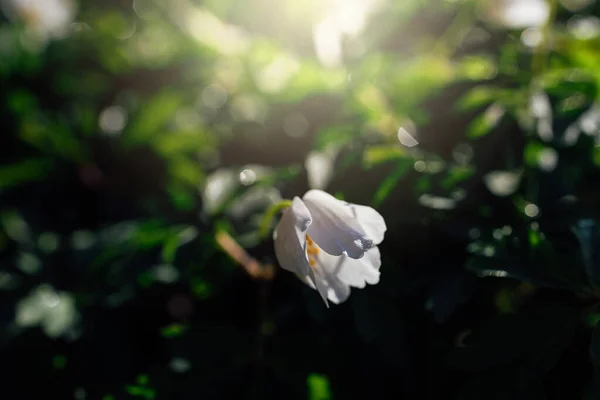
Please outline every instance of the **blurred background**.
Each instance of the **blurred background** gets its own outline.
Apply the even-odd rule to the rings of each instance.
[[[600,199],[600,2],[589,0],[109,0],[0,0],[0,353],[0,397],[8,399],[466,399],[599,399],[600,391],[600,315],[600,233],[598,229]],[[323,189],[347,201],[373,206],[384,216],[388,227],[382,250],[381,282],[353,292],[347,302],[326,309],[318,294],[276,264],[272,240],[258,234],[265,212],[279,201],[301,195],[310,188]]]

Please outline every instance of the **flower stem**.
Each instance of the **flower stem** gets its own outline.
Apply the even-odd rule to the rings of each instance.
[[[276,214],[282,210],[291,206],[292,202],[291,200],[284,200],[271,206],[266,212],[263,217],[260,227],[259,234],[261,239],[265,239],[269,233],[271,227],[272,221]]]

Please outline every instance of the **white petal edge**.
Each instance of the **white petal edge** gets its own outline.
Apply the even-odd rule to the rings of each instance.
[[[373,240],[373,244],[378,245],[383,241],[387,227],[384,219],[380,213],[371,207],[349,203],[348,204],[359,224],[369,239]]]
[[[317,289],[321,295],[324,299],[327,306],[328,306],[327,301],[328,300],[335,304],[339,304],[346,301],[349,297],[351,291],[349,286],[338,280],[320,279],[317,275],[316,279],[316,283]]]
[[[379,269],[381,265],[381,257],[378,247],[373,247],[360,259],[355,259],[345,256],[338,257],[327,254],[323,252],[317,256],[319,271],[326,279],[339,281],[347,285],[358,288],[363,288],[368,284],[373,285],[379,283],[380,274]]]
[[[299,197],[295,197],[292,202],[291,206],[283,212],[282,216],[274,232],[274,246],[277,259],[282,268],[295,273],[304,277],[309,276],[310,270],[306,250],[306,233],[312,222],[311,214],[308,209]]]
[[[304,203],[310,212],[312,219],[312,223],[307,232],[321,249],[330,254],[336,256],[340,256],[346,253],[350,258],[359,259],[373,246],[373,241],[369,239],[354,216],[350,207],[344,202],[321,190],[314,189],[307,191],[303,198]]]

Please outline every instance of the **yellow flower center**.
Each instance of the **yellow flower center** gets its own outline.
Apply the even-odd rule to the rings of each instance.
[[[320,251],[318,247],[311,238],[307,235],[306,236],[307,250],[307,254],[310,266],[313,267],[316,265],[317,261],[316,262],[316,257],[319,252]]]

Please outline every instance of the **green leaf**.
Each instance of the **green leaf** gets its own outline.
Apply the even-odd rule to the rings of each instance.
[[[143,249],[147,249],[155,247],[163,243],[166,239],[170,237],[171,233],[168,227],[165,227],[161,222],[154,220],[150,220],[139,225],[131,237],[131,243]]]
[[[29,113],[37,109],[38,103],[37,98],[33,94],[28,91],[24,90],[19,90],[10,94],[8,98],[8,106],[14,113],[19,114],[24,114]]]
[[[184,325],[178,324],[171,324],[161,330],[161,335],[166,338],[172,338],[180,336],[185,332],[186,328]]]
[[[153,145],[159,153],[167,157],[178,155],[185,153],[191,153],[206,152],[214,148],[217,143],[214,136],[212,136],[207,132],[201,129],[193,131],[180,131],[170,132],[169,134],[157,136],[153,141]]]
[[[455,109],[458,111],[470,111],[488,105],[497,101],[500,97],[501,90],[495,87],[487,86],[478,86],[470,90],[455,103]]]
[[[5,189],[27,183],[42,180],[47,177],[53,166],[53,162],[48,159],[29,159],[12,164],[0,166],[0,189]]]
[[[593,149],[593,153],[592,158],[594,164],[598,167],[600,167],[600,147],[596,147]]]
[[[174,159],[169,160],[169,171],[175,182],[185,185],[190,185],[197,188],[202,182],[204,178],[204,173],[199,163],[183,156],[181,156]]]
[[[540,153],[547,147],[542,144],[537,142],[531,142],[526,145],[524,152],[524,159],[526,164],[531,167],[536,167],[539,162]]]
[[[179,236],[173,236],[166,240],[163,246],[161,254],[163,262],[167,264],[173,264],[175,259],[176,253],[180,243]]]
[[[315,146],[317,150],[324,150],[332,145],[341,145],[346,143],[350,141],[353,137],[352,128],[345,126],[334,126],[319,131],[315,139]]]
[[[538,247],[543,239],[542,238],[542,237],[538,231],[533,229],[529,229],[529,242],[531,247],[533,248]]]
[[[139,112],[124,136],[125,139],[128,144],[137,144],[142,143],[160,134],[167,123],[171,121],[176,112],[183,103],[183,98],[177,93],[170,91],[165,91],[152,98],[149,102],[142,106]]]
[[[374,146],[367,148],[365,152],[363,157],[366,167],[370,167],[375,166],[379,164],[384,163],[389,161],[401,159],[406,157],[406,153],[404,149],[397,145],[383,145],[379,146]]]
[[[149,381],[148,376],[146,375],[139,375],[137,378],[137,383],[141,385],[147,385]]]
[[[466,78],[471,80],[478,81],[489,79],[495,76],[497,68],[493,60],[488,57],[478,56],[469,56],[462,59],[458,65],[458,76]]]
[[[191,211],[194,207],[196,203],[196,198],[192,195],[188,189],[184,188],[177,184],[172,184],[168,189],[169,194],[174,205],[178,210],[187,211]]]
[[[373,206],[376,207],[380,205],[391,193],[398,183],[400,179],[405,173],[409,171],[412,166],[412,161],[408,160],[402,160],[396,167],[382,182],[375,194],[373,201]]]
[[[496,103],[488,107],[485,112],[482,113],[475,117],[469,125],[467,129],[467,137],[472,138],[478,138],[489,134],[498,124],[503,116],[505,111],[503,107]]]
[[[466,180],[473,176],[475,172],[474,166],[453,166],[448,172],[448,173],[441,183],[441,185],[444,189],[448,189],[452,188],[457,185],[457,184]]]
[[[313,373],[308,375],[307,380],[308,392],[310,400],[328,400],[332,398],[328,380],[326,376],[318,374]]]
[[[30,120],[24,123],[21,128],[20,137],[25,141],[36,147],[41,151],[62,157],[74,161],[81,162],[86,159],[84,149],[80,142],[74,134],[63,126],[41,121]]]
[[[192,291],[194,295],[201,299],[204,299],[210,296],[212,292],[211,286],[206,281],[199,279],[197,279],[192,282]]]

